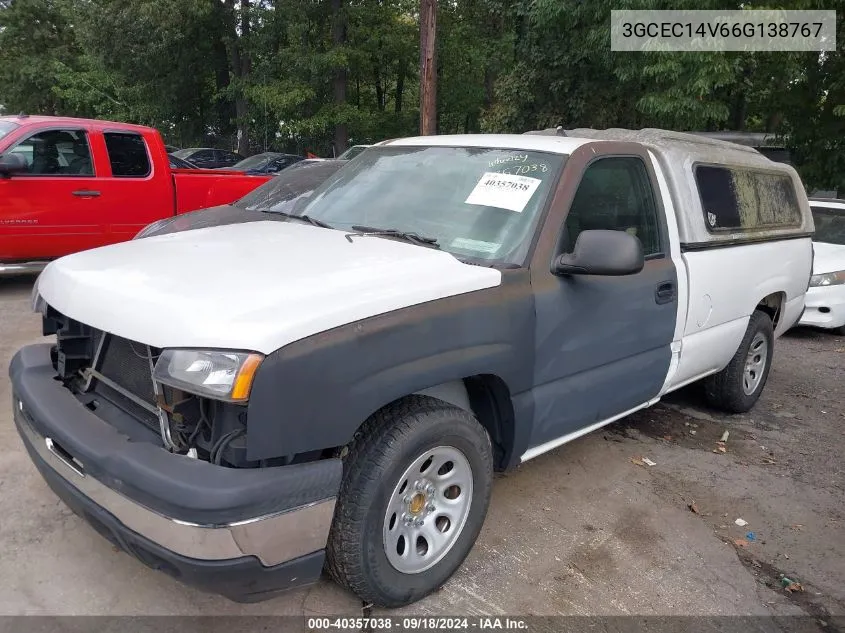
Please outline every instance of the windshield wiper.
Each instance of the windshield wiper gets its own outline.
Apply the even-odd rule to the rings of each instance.
[[[346,235],[347,240],[351,242],[353,236],[382,236],[398,238],[417,245],[429,246],[440,249],[437,238],[419,235],[417,232],[402,231],[395,229],[386,229],[361,225],[354,225],[350,228],[356,233],[350,233]]]
[[[266,210],[262,209],[261,212],[268,213],[273,213],[288,218],[304,221],[321,228],[334,229],[331,225],[320,220],[307,215],[299,215],[286,212]]]

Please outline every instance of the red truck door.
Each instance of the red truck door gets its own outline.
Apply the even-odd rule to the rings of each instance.
[[[91,148],[91,133],[83,128],[70,126],[66,127],[36,128],[6,151],[24,155],[28,166],[27,172],[0,179],[0,261],[34,261],[51,258],[101,245],[102,241],[99,218],[103,203],[99,190]]]
[[[175,190],[165,150],[162,143],[153,133],[145,134],[133,131],[116,129],[103,131],[98,140],[106,167],[106,176],[99,183],[107,215],[103,219],[104,225],[103,230],[109,243],[129,240],[146,225],[175,213]]]

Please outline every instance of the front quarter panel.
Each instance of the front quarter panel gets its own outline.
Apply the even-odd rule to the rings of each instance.
[[[494,374],[506,382],[512,396],[530,389],[532,381],[534,317],[533,301],[527,270],[503,271],[500,286],[433,301],[350,323],[287,345],[267,357],[256,375],[248,408],[247,453],[251,461],[343,446],[349,442],[360,425],[375,411],[394,400],[438,384],[480,374]],[[530,430],[521,425],[530,424],[531,412],[517,412],[516,427],[519,435]]]

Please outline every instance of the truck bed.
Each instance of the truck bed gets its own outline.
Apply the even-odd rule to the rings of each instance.
[[[268,175],[247,175],[241,172],[209,169],[173,169],[173,174],[175,197],[175,213],[179,214],[203,208],[229,203],[241,197],[272,177]]]

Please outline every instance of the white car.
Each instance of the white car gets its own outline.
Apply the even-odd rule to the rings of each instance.
[[[806,308],[799,325],[813,326],[833,330],[836,334],[845,335],[845,200],[827,199],[811,199],[810,203],[815,225],[813,274],[806,297]]]

